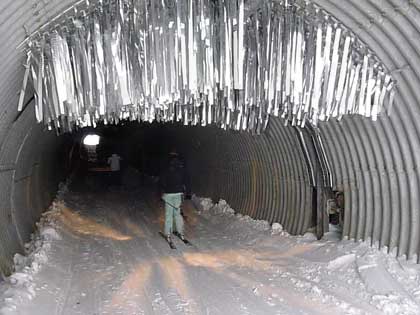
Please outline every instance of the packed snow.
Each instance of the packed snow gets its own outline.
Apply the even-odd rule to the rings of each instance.
[[[279,223],[253,219],[235,212],[224,199],[214,204],[211,199],[194,197],[183,204],[186,217],[186,234],[193,244],[190,248],[175,238],[177,249],[172,251],[158,232],[162,228],[164,212],[162,202],[149,190],[78,192],[64,190],[38,224],[38,230],[26,248],[27,256],[15,255],[16,272],[0,285],[1,314],[137,314],[277,314],[281,315],[350,314],[393,314],[409,315],[420,314],[420,266],[404,259],[397,259],[387,253],[386,249],[378,250],[366,242],[342,241],[334,228],[320,241],[311,232],[301,236],[290,236]]]
[[[48,211],[43,214],[40,221],[36,224],[37,228],[36,232],[31,235],[31,241],[25,244],[24,249],[26,255],[16,253],[14,257],[14,273],[9,277],[5,283],[0,283],[0,292],[3,302],[0,306],[0,314],[14,314],[20,304],[30,301],[36,294],[36,283],[33,278],[47,262],[49,254],[52,244],[62,239],[55,227],[55,220],[53,214],[57,213],[62,207],[62,199],[68,190],[67,183],[60,183],[57,197],[53,202]]]

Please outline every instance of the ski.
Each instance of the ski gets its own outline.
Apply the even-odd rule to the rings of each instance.
[[[177,237],[182,241],[183,241],[183,243],[189,246],[193,246],[193,244],[188,240],[184,237],[183,239],[180,234],[177,232],[173,232],[173,234]]]
[[[161,232],[158,233],[163,237],[170,247],[172,249],[176,249],[176,247],[174,243],[173,244],[172,240],[168,240],[165,234]]]

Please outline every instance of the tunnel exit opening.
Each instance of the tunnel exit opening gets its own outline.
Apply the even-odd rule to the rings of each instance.
[[[85,136],[83,140],[83,144],[87,146],[94,146],[96,147],[100,142],[100,136],[96,134],[89,134]]]
[[[89,133],[84,137],[82,142],[86,151],[88,159],[88,161],[92,162],[96,162],[98,158],[97,149],[98,146],[100,142],[100,136],[96,134],[93,134]]]

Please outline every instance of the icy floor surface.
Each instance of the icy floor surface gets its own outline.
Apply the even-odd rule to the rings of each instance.
[[[302,314],[420,314],[420,267],[416,264],[395,259],[364,244],[347,241],[340,242],[332,232],[319,242],[310,233],[302,237],[290,237],[278,224],[271,226],[266,222],[235,214],[223,200],[214,206],[209,199],[194,199],[200,211],[196,211],[191,202],[185,203],[186,233],[195,246],[189,248],[175,238],[178,250],[171,250],[158,233],[163,223],[163,207],[156,197],[144,192],[83,193],[68,192],[62,201],[56,201],[41,223],[32,243],[28,245],[29,257],[16,256],[17,272],[0,286],[1,314],[91,314],[129,315],[148,314],[273,314],[297,315]]]

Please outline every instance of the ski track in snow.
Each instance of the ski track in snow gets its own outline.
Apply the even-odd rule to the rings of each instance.
[[[222,199],[216,206],[208,199],[195,198],[184,205],[186,216],[186,234],[195,246],[189,247],[174,237],[177,250],[171,250],[158,233],[162,228],[164,217],[163,205],[147,189],[128,192],[117,191],[89,193],[65,192],[55,202],[40,224],[40,230],[28,247],[32,250],[28,257],[17,256],[17,272],[0,285],[0,314],[56,315],[85,314],[94,315],[187,314],[312,315],[343,314],[353,315],[374,314],[394,314],[409,315],[420,314],[420,265],[395,258],[364,243],[338,240],[333,231],[320,241],[310,234],[298,237],[288,235],[279,224],[270,225],[264,221],[257,221],[236,213]]]

